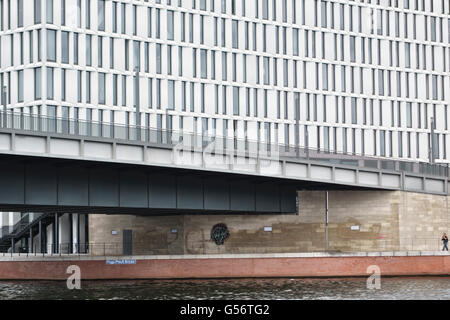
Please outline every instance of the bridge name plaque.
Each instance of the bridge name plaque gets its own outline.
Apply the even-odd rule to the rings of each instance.
[[[136,264],[136,260],[129,260],[124,259],[120,260],[106,260],[106,264],[109,265],[123,265]]]

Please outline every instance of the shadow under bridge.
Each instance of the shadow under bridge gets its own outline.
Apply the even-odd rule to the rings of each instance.
[[[0,159],[0,211],[28,212],[129,214],[138,215],[213,214],[292,214],[297,212],[297,189],[331,189],[333,185],[256,176],[170,168],[162,168],[136,165],[23,156],[2,155]]]

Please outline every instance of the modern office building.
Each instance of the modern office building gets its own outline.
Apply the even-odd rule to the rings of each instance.
[[[353,1],[273,0],[230,1],[204,0],[117,1],[87,0],[2,0],[1,5],[1,84],[7,88],[7,106],[17,112],[77,119],[133,124],[136,101],[135,68],[139,68],[140,123],[144,126],[243,138],[342,152],[429,162],[431,118],[436,119],[435,159],[439,162],[447,162],[450,89],[449,1],[401,0]]]
[[[147,127],[282,144],[321,150],[419,162],[449,163],[450,47],[450,2],[443,0],[153,0],[0,0],[0,82],[6,93],[6,107],[17,113],[131,125],[135,124]],[[93,132],[107,137],[109,132]]]

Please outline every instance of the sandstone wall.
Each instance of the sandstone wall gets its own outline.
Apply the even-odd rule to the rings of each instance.
[[[400,250],[407,250],[411,248],[417,250],[426,250],[430,248],[438,248],[442,247],[441,237],[444,232],[448,234],[449,220],[448,197],[440,196],[433,196],[425,194],[417,194],[401,192],[402,209],[399,215]]]
[[[291,215],[204,215],[147,217],[128,215],[89,215],[91,251],[94,255],[117,254],[122,253],[122,238],[123,230],[128,229],[133,231],[133,254],[211,254],[317,252],[325,251],[325,191],[299,191],[299,213]],[[337,252],[417,250],[440,250],[440,238],[443,232],[447,232],[449,225],[448,197],[395,191],[330,191],[329,196],[329,224],[328,228],[329,250]],[[230,232],[230,236],[223,245],[216,245],[210,238],[211,228],[218,223],[226,224]],[[264,232],[264,227],[272,227],[272,232]],[[118,231],[117,235],[112,234],[113,230]]]

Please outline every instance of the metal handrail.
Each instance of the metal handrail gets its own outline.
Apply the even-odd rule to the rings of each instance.
[[[400,239],[354,239],[348,240],[346,244],[343,240],[330,240],[328,252],[323,244],[317,243],[315,248],[307,251],[299,249],[294,242],[291,246],[284,246],[282,249],[277,247],[263,246],[261,241],[248,241],[234,251],[231,247],[226,253],[256,254],[295,253],[326,252],[332,253],[383,252],[402,252],[406,251],[410,252],[427,251],[441,251],[443,247],[442,241],[438,238],[404,238]],[[72,255],[77,256],[81,255],[104,256],[130,256],[123,252],[124,247],[124,243],[120,242],[109,242],[69,243],[65,242],[56,244],[50,243],[44,246],[44,250],[40,249],[39,244],[34,243],[32,250],[26,246],[19,248],[18,255],[35,256],[51,256]],[[161,255],[201,255],[206,254],[198,248],[202,248],[207,243],[199,241],[191,243],[192,248],[172,248],[169,246],[152,246],[147,242],[132,242],[131,246],[133,250],[132,255],[146,255],[150,256]],[[4,245],[0,247],[0,256],[13,255],[9,246]]]
[[[10,235],[15,235],[26,229],[27,227],[35,221],[39,219],[44,214],[42,213],[33,213],[32,219],[30,221],[30,213],[25,213],[25,214],[13,227],[11,233],[10,231]]]

